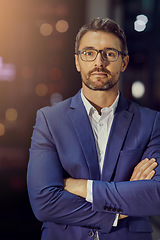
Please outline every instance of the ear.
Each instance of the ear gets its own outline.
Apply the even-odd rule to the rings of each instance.
[[[124,56],[122,60],[121,72],[124,72],[126,69],[128,65],[129,59],[129,55],[125,56]]]
[[[77,71],[80,72],[80,67],[78,55],[75,54],[75,63]]]

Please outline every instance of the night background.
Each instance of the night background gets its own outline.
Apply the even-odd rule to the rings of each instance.
[[[26,175],[31,137],[35,121],[36,113],[38,109],[47,105],[53,105],[60,101],[72,96],[81,88],[81,82],[80,75],[76,71],[74,63],[74,44],[76,35],[81,26],[95,17],[108,17],[118,22],[125,31],[127,39],[130,58],[130,62],[126,72],[122,75],[120,88],[124,96],[144,106],[160,111],[160,0],[81,0],[77,1],[73,0],[0,0],[0,189],[1,193],[0,198],[0,230],[1,228],[0,240],[39,240],[41,233],[41,223],[34,217],[29,203],[26,184]],[[153,216],[151,220],[154,232],[153,237],[154,240],[160,239],[160,216]]]

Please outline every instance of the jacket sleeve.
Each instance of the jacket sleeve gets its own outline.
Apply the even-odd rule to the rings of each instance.
[[[156,173],[152,180],[143,180],[128,182],[130,181],[122,182],[111,182],[93,181],[93,211],[109,212],[114,209],[116,212],[118,208],[123,214],[130,216],[143,216],[160,215],[160,113],[157,113],[154,122],[151,136],[145,151],[143,155],[142,159],[147,158],[151,159],[152,157],[156,158],[158,165],[156,169]]]
[[[37,114],[37,119],[36,124],[33,131],[32,140],[30,151],[30,157],[28,165],[27,178],[27,183],[30,202],[34,213],[37,218],[41,221],[46,221],[69,225],[81,226],[98,229],[109,233],[115,218],[115,213],[104,213],[92,210],[92,205],[86,201],[82,198],[68,192],[64,190],[63,185],[63,168],[60,161],[57,150],[47,124],[44,113],[40,109]]]

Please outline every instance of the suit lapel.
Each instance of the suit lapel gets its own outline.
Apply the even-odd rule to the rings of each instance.
[[[80,91],[72,100],[70,110],[69,108],[68,114],[72,122],[74,128],[77,135],[83,152],[88,166],[90,175],[90,179],[94,179],[96,180],[100,179],[99,166],[98,162],[98,158],[95,141],[90,122],[80,96]]]
[[[131,123],[133,115],[133,113],[127,111],[128,106],[126,100],[121,96],[120,95],[120,100],[116,111],[111,129],[111,130],[107,146],[106,151],[104,162],[104,164],[102,174],[102,180],[109,181],[111,181],[117,161],[118,161],[119,154],[122,148],[124,141],[126,137],[127,132]]]

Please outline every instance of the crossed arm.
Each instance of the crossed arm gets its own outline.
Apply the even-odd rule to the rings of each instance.
[[[157,164],[156,159],[153,158],[151,159],[146,158],[140,162],[134,169],[134,170],[130,179],[130,181],[144,180],[148,180],[152,179],[155,173],[154,169],[156,168]],[[77,179],[69,178],[64,180],[64,190],[68,191],[69,192],[82,197],[85,198],[87,197],[87,180],[83,179]],[[128,216],[125,215],[121,215],[120,214],[119,219],[121,219]]]

